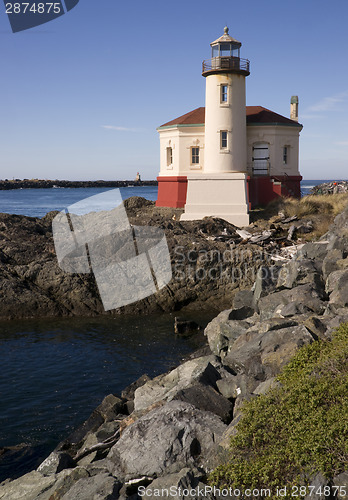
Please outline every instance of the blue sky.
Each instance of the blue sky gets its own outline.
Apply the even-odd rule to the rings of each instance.
[[[231,35],[242,42],[241,57],[251,60],[251,74],[247,79],[247,105],[261,105],[289,117],[290,95],[298,95],[300,121],[304,126],[300,141],[300,168],[304,179],[347,178],[348,162],[348,2],[344,0],[323,1],[319,0],[250,0],[218,3],[206,0],[146,1],[80,0],[79,4],[68,13],[49,23],[33,29],[13,34],[4,10],[0,11],[0,57],[2,67],[0,85],[0,178],[101,179],[132,179],[139,170],[145,180],[155,178],[159,170],[159,142],[156,127],[199,106],[204,106],[205,81],[201,74],[201,61],[210,57],[210,42],[222,34],[225,24],[229,26]]]

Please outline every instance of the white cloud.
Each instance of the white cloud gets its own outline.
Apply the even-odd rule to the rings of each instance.
[[[307,119],[305,120],[318,119],[322,119],[325,117],[322,115],[310,113],[301,113],[300,120]]]
[[[335,95],[323,98],[322,100],[313,105],[308,108],[307,107],[307,111],[312,112],[318,112],[329,111],[335,109],[337,109],[336,104],[344,102],[348,100],[348,91],[346,91]]]
[[[123,131],[128,132],[139,132],[142,130],[137,128],[132,128],[120,126],[106,125],[102,125],[102,128],[109,130]]]
[[[339,141],[334,143],[337,145],[342,146],[348,146],[348,141]]]

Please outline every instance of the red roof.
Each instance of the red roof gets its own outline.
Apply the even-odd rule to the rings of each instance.
[[[295,121],[276,113],[261,106],[246,106],[246,117],[247,125],[252,124],[271,124],[288,125],[302,127],[302,125]],[[195,125],[199,124],[201,125],[205,123],[205,107],[200,107],[181,116],[162,125],[158,128],[177,125]]]
[[[205,122],[205,107],[199,107],[194,110],[187,113],[171,121],[166,123],[163,125],[160,126],[163,127],[174,125],[185,125],[200,124],[204,124]]]

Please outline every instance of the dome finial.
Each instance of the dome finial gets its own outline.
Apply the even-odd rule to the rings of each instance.
[[[224,32],[227,36],[229,32],[229,29],[227,25],[226,25],[224,29]]]

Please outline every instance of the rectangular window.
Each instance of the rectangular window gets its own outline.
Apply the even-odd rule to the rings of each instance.
[[[168,166],[172,165],[173,161],[173,154],[172,147],[167,147],[167,166]]]
[[[194,165],[199,164],[199,147],[192,147],[191,150],[191,164]]]
[[[228,145],[227,142],[228,142],[228,138],[227,131],[221,131],[220,134],[220,145],[221,149],[226,149]]]
[[[288,146],[284,146],[283,149],[283,164],[285,164],[285,166],[288,162]]]
[[[228,99],[228,86],[226,85],[221,85],[221,103],[227,103]]]

